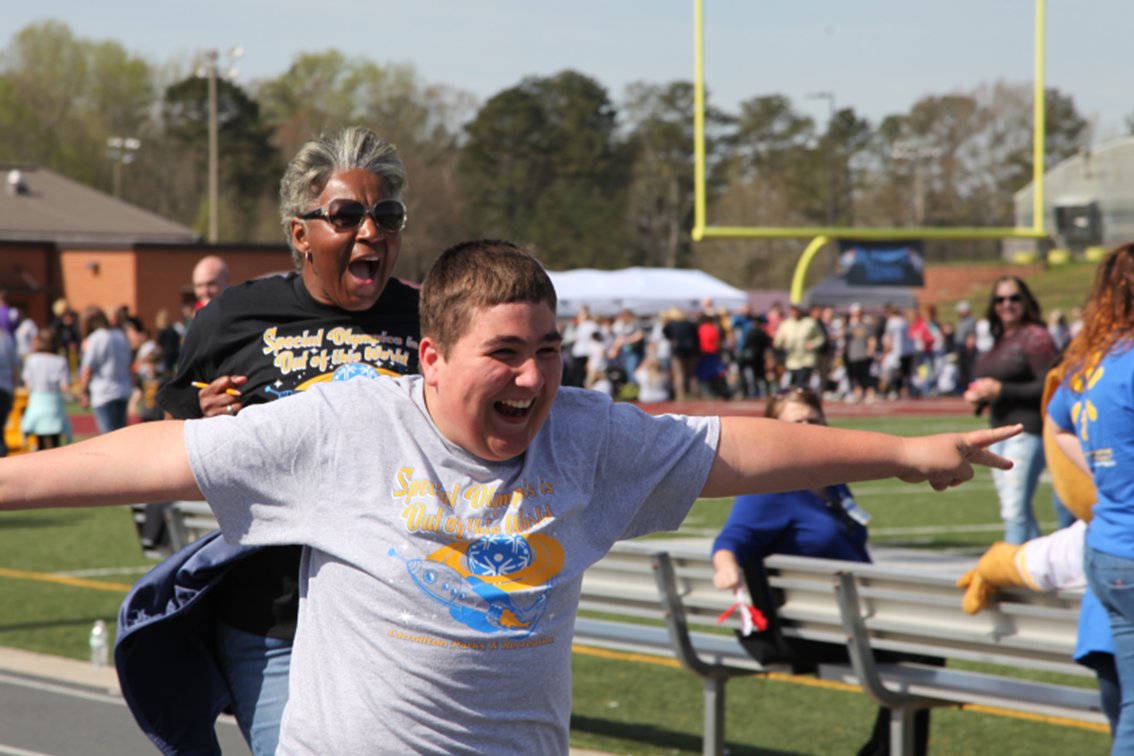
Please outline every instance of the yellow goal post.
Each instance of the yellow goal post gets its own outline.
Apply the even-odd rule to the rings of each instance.
[[[1045,0],[1035,0],[1033,80],[1033,207],[1031,227],[891,227],[763,227],[706,225],[705,73],[704,66],[704,0],[694,0],[694,226],[691,233],[694,242],[713,239],[774,238],[811,238],[795,269],[791,286],[791,302],[802,302],[807,270],[812,260],[826,244],[845,238],[869,241],[896,241],[914,238],[927,239],[1043,239],[1048,236],[1044,226],[1044,177],[1045,103],[1044,68]]]

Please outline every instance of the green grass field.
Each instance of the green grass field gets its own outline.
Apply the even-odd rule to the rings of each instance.
[[[687,671],[642,663],[602,659],[576,654],[573,661],[574,695],[571,741],[573,747],[625,754],[696,754],[701,752],[701,681]],[[782,754],[834,755],[853,754],[868,738],[877,708],[862,693],[828,689],[793,680],[740,678],[728,683],[726,723],[727,753],[771,756]],[[936,756],[1072,754],[1089,756],[1109,753],[1109,735],[1073,727],[955,709],[938,709],[932,715],[930,752]]]
[[[0,514],[0,641],[0,645],[82,659],[88,655],[88,633],[95,619],[103,618],[113,627],[119,604],[129,587],[152,562],[141,554],[129,509],[120,507],[102,509],[46,510]]]
[[[0,514],[0,645],[85,659],[89,628],[97,617],[112,623],[125,590],[150,562],[141,555],[129,510],[119,508],[28,512]],[[702,711],[700,680],[682,669],[664,665],[575,654],[572,746],[616,753],[651,754],[699,753]],[[809,680],[752,679],[733,680],[728,689],[727,737],[730,754],[852,754],[867,737],[876,710],[863,694],[813,686]],[[998,537],[1000,520],[989,473],[983,472],[968,486],[943,493],[895,482],[854,485],[857,501],[872,515],[872,541],[936,549],[957,549],[977,554]],[[1107,753],[1109,739],[1105,734],[1076,727],[958,710],[943,710],[933,714],[932,753],[941,756],[995,752],[1000,754]],[[856,420],[853,426],[907,435],[982,427],[984,420],[966,416],[925,418],[909,417]],[[679,535],[712,536],[727,517],[728,501],[699,501]],[[1051,528],[1050,488],[1043,486],[1036,499],[1037,514]]]

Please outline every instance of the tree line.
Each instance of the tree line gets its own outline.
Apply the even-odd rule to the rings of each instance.
[[[303,142],[322,131],[363,123],[397,144],[411,180],[406,196],[410,219],[398,273],[418,280],[436,254],[451,243],[473,237],[501,237],[532,245],[548,267],[696,266],[743,287],[783,287],[803,240],[722,240],[693,245],[693,85],[685,81],[631,84],[616,102],[600,81],[574,70],[525,78],[482,103],[459,88],[424,81],[410,64],[383,64],[331,50],[297,55],[288,69],[275,78],[249,83],[217,79],[220,164],[219,232],[223,242],[281,243],[275,191],[285,163]],[[845,106],[819,124],[784,94],[755,95],[730,112],[710,102],[706,118],[708,217],[713,225],[816,226],[1013,226],[1012,195],[1031,180],[1031,84],[994,81],[968,91],[925,95],[905,113],[889,115],[876,124]],[[0,162],[41,165],[203,232],[207,225],[208,82],[190,61],[154,65],[111,41],[80,39],[62,22],[46,20],[16,32],[0,58]],[[1046,163],[1052,165],[1086,146],[1090,129],[1068,93],[1048,89]],[[996,255],[997,244],[985,241],[928,245],[928,257]],[[106,145],[113,137],[141,140],[128,165]]]

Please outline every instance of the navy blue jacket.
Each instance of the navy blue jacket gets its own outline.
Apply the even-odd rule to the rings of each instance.
[[[803,490],[771,494],[756,494],[737,497],[727,521],[711,548],[713,552],[723,549],[733,552],[741,566],[753,558],[763,559],[772,554],[784,554],[859,562],[871,562],[867,547],[867,529],[849,516],[845,508],[853,504],[851,492],[845,484],[828,487],[829,499],[823,499],[811,491]]]
[[[209,599],[211,590],[234,565],[263,548],[226,544],[219,529],[193,542],[153,568],[137,582],[120,607],[114,657],[123,697],[144,734],[165,754],[221,754],[215,731],[216,718],[230,703],[228,688],[215,656],[216,625]]]

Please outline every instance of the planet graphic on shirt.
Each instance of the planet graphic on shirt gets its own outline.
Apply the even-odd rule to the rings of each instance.
[[[534,554],[526,539],[517,535],[502,535],[483,538],[470,544],[466,552],[466,558],[469,571],[475,575],[484,576],[508,575],[529,566],[533,562]]]
[[[350,380],[356,378],[366,378],[373,379],[378,378],[380,374],[378,370],[369,364],[361,363],[352,363],[336,368],[330,380],[334,382]]]
[[[295,391],[304,391],[317,384],[327,382],[345,381],[355,378],[368,378],[373,379],[382,376],[398,377],[403,374],[396,371],[377,367],[364,363],[350,363],[339,367],[330,373],[324,373],[302,382],[295,387]]]
[[[542,533],[529,533],[525,535],[513,534],[500,534],[453,542],[436,550],[427,557],[428,561],[444,564],[468,578],[492,585],[505,592],[520,591],[546,585],[551,578],[559,573],[564,563],[564,551],[558,541]]]

